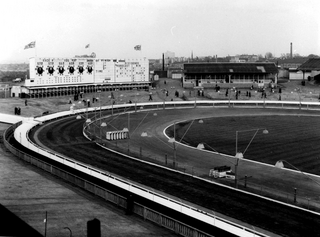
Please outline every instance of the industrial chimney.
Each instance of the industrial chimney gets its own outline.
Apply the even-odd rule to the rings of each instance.
[[[290,58],[292,59],[293,58],[292,49],[292,41],[290,44]]]
[[[164,54],[163,52],[162,58],[162,62],[163,66],[162,64],[162,69],[164,72],[165,66]]]

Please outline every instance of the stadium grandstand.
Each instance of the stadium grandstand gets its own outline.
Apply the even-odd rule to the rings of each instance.
[[[87,58],[31,58],[29,61],[29,78],[26,79],[23,85],[13,86],[11,92],[11,97],[32,98],[36,98],[77,94],[99,91],[124,90],[130,90],[134,88],[143,89],[149,89],[150,84],[149,69],[149,62],[147,58],[129,59],[109,59]]]

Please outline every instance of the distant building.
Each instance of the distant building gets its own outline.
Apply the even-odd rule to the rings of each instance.
[[[175,58],[175,53],[173,52],[168,51],[164,53],[165,58]]]
[[[183,65],[185,64],[181,63],[174,63],[168,68],[168,72],[167,74],[168,78],[177,79],[182,79],[184,74],[183,71]]]
[[[296,69],[302,64],[308,60],[308,59],[304,57],[301,57],[297,58],[293,58],[283,59],[279,59],[278,58],[277,63],[279,67],[280,65],[281,69]]]
[[[301,80],[302,78],[302,73],[298,69],[299,66],[308,60],[308,58],[304,57],[299,57],[295,58],[287,58],[281,59],[281,58],[269,60],[271,62],[275,62],[279,69],[279,72],[278,77],[281,78],[286,78],[290,80]]]
[[[230,61],[231,62],[255,62],[259,60],[259,57],[256,55],[251,55],[243,54],[241,55],[231,56]]]
[[[164,53],[165,64],[168,65],[173,62],[174,62],[175,58],[175,53],[173,52],[168,51]]]
[[[247,88],[251,86],[258,87],[265,86],[270,83],[277,83],[277,77],[278,69],[274,63],[186,63],[184,65],[184,69],[183,86],[186,88],[192,88],[196,87],[211,88],[218,86],[228,88],[234,87],[241,88]]]
[[[320,78],[320,58],[310,58],[304,63],[298,67],[298,70],[302,72],[302,77],[303,81],[305,79],[313,80],[311,79],[319,80]]]

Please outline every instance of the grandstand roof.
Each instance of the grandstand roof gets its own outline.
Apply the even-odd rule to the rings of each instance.
[[[266,74],[273,73],[277,73],[278,71],[277,67],[276,67],[275,63],[186,63],[188,64],[184,64],[184,71],[186,74],[191,73],[221,73],[226,74],[247,73]]]

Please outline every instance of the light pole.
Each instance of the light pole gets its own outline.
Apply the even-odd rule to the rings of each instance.
[[[263,130],[262,134],[267,134],[270,132],[265,128],[258,128],[256,129],[250,129],[246,130],[236,131],[236,145],[235,156],[236,160],[235,167],[235,187],[238,188],[238,167],[240,159],[243,159],[244,157],[244,155],[247,150],[256,136],[259,130]],[[243,132],[248,132],[250,131],[255,131],[255,132],[253,136],[245,149],[243,153],[238,151],[238,133]]]
[[[263,134],[267,134],[270,132],[265,128],[259,128],[255,129],[250,129],[246,130],[236,131],[236,155],[238,152],[238,133],[243,132],[255,131],[255,132],[249,143],[243,153],[243,155],[251,144],[253,140],[257,134],[259,130],[263,130],[262,134],[263,132]]]
[[[113,107],[114,99],[111,95],[107,97],[110,98],[111,105],[112,111],[112,117],[113,115]]]
[[[263,96],[264,102],[263,107],[265,108],[266,92],[267,93],[265,89],[264,88]]]
[[[194,89],[195,102],[195,109],[197,106],[197,93]]]
[[[175,169],[176,165],[176,147],[177,149],[176,140],[176,130],[175,128],[176,122],[174,122],[174,126],[173,130],[174,134],[173,133],[173,138],[170,138],[168,141],[168,142],[173,144],[173,152],[174,150],[173,159],[173,165]],[[184,137],[189,130],[193,123],[194,123],[195,119],[193,119],[188,128],[183,135],[180,140],[180,141],[183,140]],[[197,121],[201,124],[202,124],[205,122],[201,119],[200,119]]]
[[[124,128],[123,131],[126,132],[127,132],[128,138],[127,136],[128,142],[128,149],[127,147],[129,153],[130,151],[130,139],[129,128]]]
[[[285,160],[280,160],[276,162],[275,166],[276,168],[280,168],[280,169],[284,168],[284,163],[285,163],[292,167],[303,174],[305,176],[309,179],[316,183],[319,187],[320,185],[320,183],[317,181],[313,179],[313,178],[306,174],[298,168],[287,161]],[[296,200],[297,188],[294,188],[294,203],[296,203]]]
[[[98,96],[100,97],[96,98],[99,102],[100,112],[100,121],[101,119],[101,103],[102,97],[101,90],[99,90],[96,92],[100,95]]]
[[[231,104],[230,99],[231,93],[232,91],[236,91],[235,87],[231,87],[233,88],[229,88],[230,90],[228,93],[229,106],[230,108],[230,102]]]
[[[168,141],[168,142],[173,144],[173,168],[176,168],[176,142],[175,138],[170,138]]]
[[[173,144],[173,152],[174,150],[173,159],[173,168],[176,168],[176,143],[175,136],[176,138],[175,131],[175,124],[176,124],[174,121],[174,126],[173,130],[174,134],[172,139],[171,137],[168,141],[168,142]]]
[[[238,170],[239,160],[242,159],[243,159],[243,155],[240,151],[239,153],[236,153],[235,158],[236,158],[235,169],[235,188],[238,188]]]
[[[301,109],[301,88],[299,87],[298,86],[295,90],[297,91],[299,98],[299,109]]]
[[[100,134],[101,144],[102,142],[102,137],[103,127],[106,127],[107,125],[107,123],[103,122],[100,124]]]
[[[137,96],[139,96],[139,93],[136,93],[135,96],[135,112],[137,112]]]

